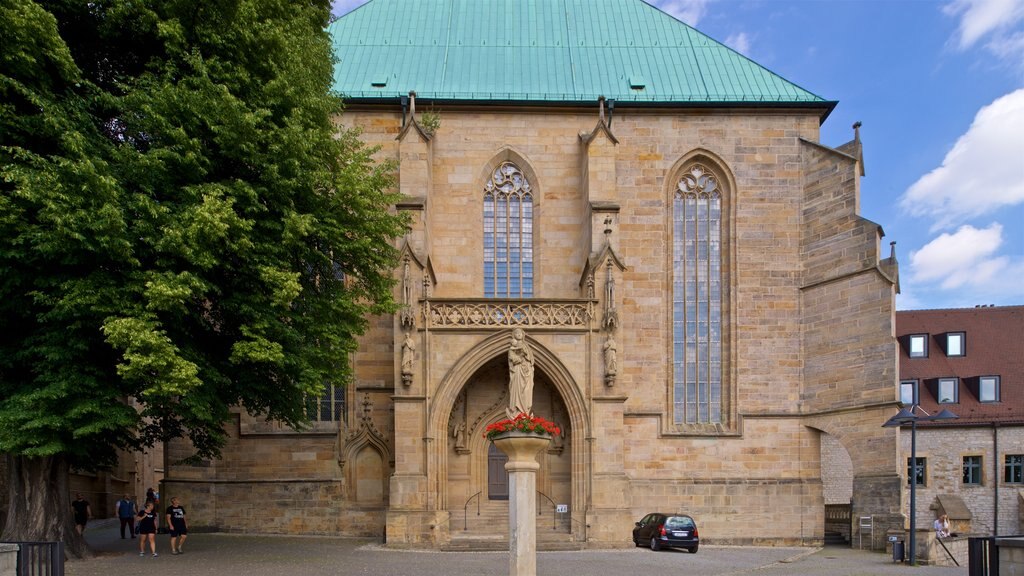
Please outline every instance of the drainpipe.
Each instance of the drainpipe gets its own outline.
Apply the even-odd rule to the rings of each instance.
[[[993,438],[993,477],[994,483],[994,515],[993,536],[997,536],[999,531],[998,527],[999,523],[999,464],[998,457],[999,453],[998,448],[998,423],[992,422]]]

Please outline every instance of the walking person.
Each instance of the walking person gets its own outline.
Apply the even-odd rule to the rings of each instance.
[[[76,493],[76,499],[71,504],[73,511],[74,518],[76,529],[81,536],[84,532],[87,522],[91,517],[91,508],[89,502],[83,498],[82,493]]]
[[[185,508],[181,506],[177,497],[172,497],[170,501],[171,505],[167,508],[166,517],[169,529],[172,554],[179,554],[183,553],[182,547],[187,537],[187,525]]]
[[[125,527],[127,526],[132,539],[136,539],[135,530],[135,518],[138,511],[136,506],[128,494],[124,494],[123,498],[119,500],[116,504],[117,515],[120,521],[120,531],[121,539],[125,539]]]
[[[157,557],[155,538],[158,526],[158,515],[152,502],[147,502],[144,508],[136,515],[139,522],[138,532],[139,536],[140,556],[145,556],[145,549],[147,540],[150,545],[150,549],[153,557]]]

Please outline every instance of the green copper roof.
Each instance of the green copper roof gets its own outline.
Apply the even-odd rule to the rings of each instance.
[[[831,103],[786,80],[731,49],[640,0],[372,0],[329,25],[336,56],[334,89],[350,99],[392,99],[416,91],[418,98],[458,101],[545,102],[595,102],[600,95],[621,102],[669,103],[798,104],[831,109]]]

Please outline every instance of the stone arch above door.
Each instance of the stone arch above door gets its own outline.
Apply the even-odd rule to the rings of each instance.
[[[446,431],[450,414],[458,396],[466,384],[475,373],[497,357],[507,354],[511,330],[503,330],[490,335],[459,359],[438,386],[429,422],[429,429],[436,431]],[[566,367],[556,355],[527,333],[526,340],[534,351],[535,369],[544,373],[561,398],[568,413],[569,422],[565,423],[579,437],[589,437],[590,425],[585,402],[579,386]]]

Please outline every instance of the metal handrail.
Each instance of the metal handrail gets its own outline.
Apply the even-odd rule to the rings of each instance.
[[[543,493],[538,490],[537,493],[538,494],[546,499],[551,503],[552,511],[553,526],[552,528],[553,530],[557,529],[557,517],[554,512],[556,506],[554,502],[550,497]],[[542,516],[542,509],[538,501],[538,516]]]
[[[480,500],[479,496],[482,494],[482,490],[471,496],[467,500],[464,505],[464,531],[468,531],[468,506],[471,501],[475,498],[477,498],[477,515],[480,516]]]
[[[957,567],[961,566],[946,546],[942,539],[936,535],[936,540],[944,550],[949,558],[954,562]]]

